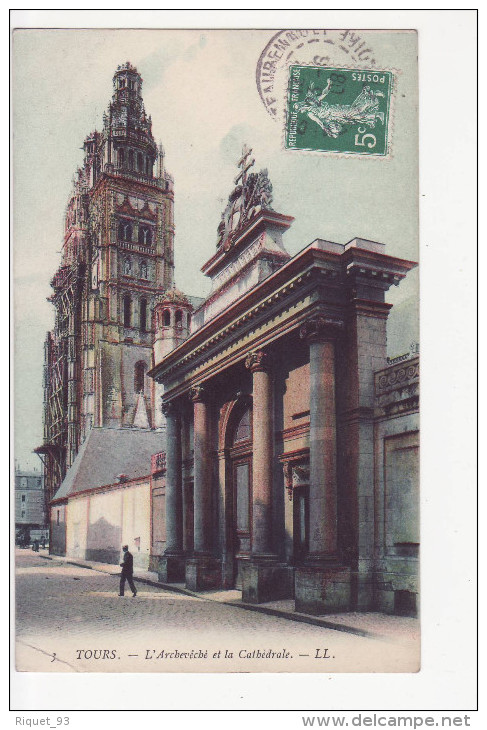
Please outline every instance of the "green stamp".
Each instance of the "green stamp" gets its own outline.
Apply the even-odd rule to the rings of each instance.
[[[349,69],[292,65],[289,70],[289,85],[286,114],[285,145],[286,149],[319,151],[336,153],[384,156],[388,153],[388,132],[390,112],[390,100],[393,84],[393,73],[386,71]]]

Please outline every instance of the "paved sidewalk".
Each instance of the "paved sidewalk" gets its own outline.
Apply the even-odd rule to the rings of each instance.
[[[201,599],[234,606],[247,611],[252,611],[348,633],[359,636],[401,643],[418,642],[420,634],[419,620],[411,617],[394,616],[375,612],[354,612],[331,614],[324,616],[312,616],[294,611],[294,600],[281,600],[258,604],[242,603],[240,590],[221,590],[198,592],[188,590],[183,583],[164,583],[158,580],[158,574],[154,572],[134,569],[134,579],[138,582]],[[120,575],[120,569],[116,565],[39,553],[39,557],[65,564],[74,565],[112,575]]]

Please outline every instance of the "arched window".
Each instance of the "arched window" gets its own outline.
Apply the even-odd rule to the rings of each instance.
[[[166,309],[165,311],[164,309],[164,325],[165,327],[169,327],[171,324],[171,315],[170,311]]]
[[[250,408],[247,408],[240,419],[237,425],[234,433],[233,444],[235,445],[243,441],[251,439],[251,413]]]
[[[119,224],[118,231],[119,239],[125,241],[132,241],[132,227],[131,223],[125,220],[121,220]]]
[[[147,176],[150,176],[151,174],[151,164],[150,159],[148,156],[146,159],[146,172]]]
[[[126,275],[130,276],[132,273],[132,264],[130,258],[126,257],[124,261],[124,270],[123,268],[124,275]]]
[[[146,261],[141,261],[140,266],[140,278],[145,279],[147,279],[148,270]]]
[[[181,310],[177,310],[176,312],[175,319],[175,325],[180,328],[182,327],[182,323],[183,313]]]
[[[119,148],[118,153],[118,166],[119,168],[123,168],[125,163],[125,157],[124,150],[123,148]]]
[[[134,154],[133,150],[130,149],[128,155],[128,166],[130,170],[133,170],[134,166]]]
[[[131,299],[129,295],[125,295],[123,298],[123,321],[125,327],[131,327]]]
[[[140,301],[140,329],[143,333],[147,331],[147,301],[144,297]]]
[[[142,361],[138,361],[135,365],[134,370],[134,389],[135,393],[144,392],[145,378],[145,374],[147,367],[146,363]]]
[[[144,168],[143,167],[143,157],[141,152],[137,153],[137,169],[139,172],[143,172]]]
[[[151,230],[149,226],[139,225],[138,242],[144,245],[150,245],[152,240]]]

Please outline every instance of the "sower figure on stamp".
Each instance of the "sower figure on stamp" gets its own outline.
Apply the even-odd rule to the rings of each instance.
[[[138,594],[133,581],[133,557],[128,549],[128,545],[123,545],[123,561],[120,565],[122,569],[121,574],[119,595],[124,596],[125,581],[127,580],[130,588],[131,588],[133,597],[134,597]]]

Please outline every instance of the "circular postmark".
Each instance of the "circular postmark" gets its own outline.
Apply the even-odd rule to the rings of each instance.
[[[367,37],[367,32],[355,30],[297,29],[299,30],[281,30],[274,34],[260,55],[256,70],[256,84],[261,99],[268,113],[275,119],[279,119],[283,110],[284,91],[286,87],[286,70],[289,65],[311,64],[324,67],[339,64],[362,64],[369,68],[376,67],[375,53]]]

